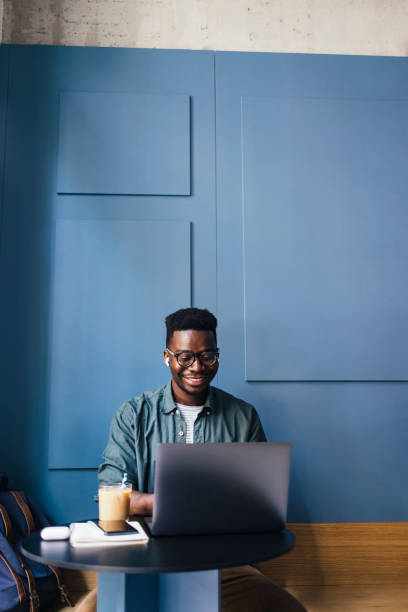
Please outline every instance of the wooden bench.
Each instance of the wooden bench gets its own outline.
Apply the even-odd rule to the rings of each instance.
[[[283,586],[302,602],[309,612],[367,612],[383,610],[389,612],[408,612],[408,523],[341,523],[319,524],[293,524],[288,526],[295,532],[297,539],[296,547],[286,555],[276,560],[261,564],[261,570],[275,582]]]
[[[260,564],[261,570],[276,583],[284,587],[302,602],[309,612],[408,612],[408,523],[321,523],[287,525],[297,536],[296,547],[283,557]],[[76,604],[97,584],[96,574],[89,572],[66,571],[63,576]],[[74,610],[60,607],[55,610]]]

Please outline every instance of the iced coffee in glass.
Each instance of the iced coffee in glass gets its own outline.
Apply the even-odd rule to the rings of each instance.
[[[100,485],[98,490],[99,504],[99,521],[109,521],[126,520],[129,516],[130,499],[132,488],[132,484],[120,484],[104,485]]]

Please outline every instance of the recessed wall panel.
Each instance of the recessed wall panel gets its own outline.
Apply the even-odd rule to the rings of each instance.
[[[408,328],[406,324],[408,297],[406,278],[408,211],[406,200],[408,177],[406,169],[408,122],[408,102],[403,100],[379,100],[245,97],[242,102],[243,190],[244,211],[245,349],[247,380],[406,380],[408,376]]]
[[[188,95],[66,92],[60,94],[60,114],[58,164],[58,193],[65,193],[175,195],[190,195],[190,99]]]
[[[8,68],[8,48],[0,46],[0,159],[2,160],[0,164],[0,254],[2,249],[2,233],[3,211],[3,191],[5,150],[6,142],[7,90]]]
[[[190,270],[190,223],[181,221],[84,220],[61,220],[57,222],[54,273],[51,363],[49,468],[89,468],[98,466],[106,443],[110,422],[117,407],[132,396],[165,384],[168,377],[168,369],[163,365],[162,354],[165,343],[164,319],[167,314],[191,303]],[[177,261],[169,255],[169,236],[177,247]]]

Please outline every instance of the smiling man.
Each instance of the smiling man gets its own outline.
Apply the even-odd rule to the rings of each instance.
[[[169,315],[166,319],[166,346],[163,357],[165,364],[169,366],[172,378],[168,384],[154,391],[149,391],[122,404],[117,411],[111,425],[109,441],[103,455],[103,463],[100,467],[98,476],[100,484],[108,484],[121,481],[124,472],[128,473],[128,482],[132,483],[131,514],[151,514],[153,509],[154,463],[156,445],[161,442],[172,443],[235,442],[266,441],[265,435],[257,413],[251,405],[210,385],[218,370],[219,352],[216,335],[217,319],[206,309],[186,308]]]
[[[154,474],[155,452],[157,443],[254,442],[267,440],[254,406],[210,385],[218,370],[219,360],[216,331],[217,319],[206,309],[186,308],[169,315],[166,319],[166,346],[163,357],[171,373],[171,381],[165,386],[133,398],[120,406],[112,421],[109,439],[98,474],[100,485],[120,482],[124,473],[128,473],[128,480],[133,486],[130,510],[131,514],[152,514],[154,499]],[[288,593],[276,586],[256,569],[250,566],[222,570],[222,612],[237,612],[243,610],[263,612],[274,610],[282,612],[301,612],[305,609]],[[79,610],[95,610],[96,591],[89,598]]]

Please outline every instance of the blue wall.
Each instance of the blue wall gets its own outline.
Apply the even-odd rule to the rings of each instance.
[[[218,314],[222,325],[220,338],[225,366],[220,370],[220,385],[253,402],[259,410],[270,441],[288,439],[294,444],[290,513],[291,520],[332,521],[406,520],[408,507],[406,450],[408,439],[408,345],[406,264],[407,260],[408,186],[406,139],[408,123],[408,63],[406,59],[370,57],[216,53],[217,108]]]
[[[161,361],[164,315],[189,302],[218,312],[221,355],[218,385],[256,405],[270,440],[288,440],[294,443],[289,519],[298,521],[405,520],[408,501],[405,453],[408,439],[407,396],[407,293],[405,280],[407,209],[406,139],[408,122],[407,60],[388,58],[5,46],[0,47],[0,159],[4,158],[0,269],[2,421],[1,464],[10,474],[12,485],[27,488],[57,522],[95,514],[96,467],[106,441],[108,424],[117,405],[130,396],[165,383],[169,374]]]

